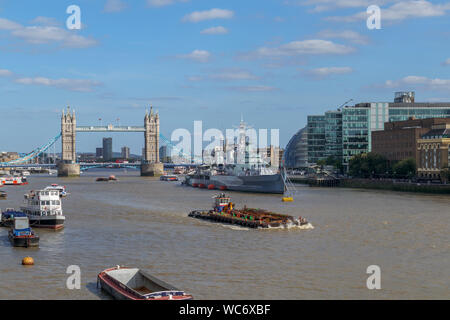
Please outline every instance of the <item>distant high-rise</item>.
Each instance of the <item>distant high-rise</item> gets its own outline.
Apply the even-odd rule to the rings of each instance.
[[[96,148],[96,157],[98,158],[102,158],[103,156],[103,148]]]
[[[126,146],[125,146],[121,148],[121,157],[124,159],[129,159],[130,157],[130,148]]]
[[[108,138],[103,138],[103,159],[106,161],[111,161],[113,157],[112,152],[112,138],[110,137]]]

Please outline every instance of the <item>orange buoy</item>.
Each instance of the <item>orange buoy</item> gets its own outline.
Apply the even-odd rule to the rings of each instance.
[[[34,265],[34,259],[31,257],[25,257],[24,259],[23,257],[22,264],[23,265]]]
[[[215,185],[211,184],[209,186],[208,184],[208,189],[211,190],[215,189]]]
[[[227,187],[223,185],[224,186],[220,186],[219,189],[222,190],[222,191],[227,189]]]

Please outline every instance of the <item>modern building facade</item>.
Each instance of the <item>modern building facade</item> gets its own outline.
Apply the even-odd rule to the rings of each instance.
[[[129,159],[130,157],[130,148],[126,146],[125,146],[121,148],[121,158],[125,159]]]
[[[293,169],[294,168],[307,168],[309,164],[308,163],[308,143],[307,136],[308,134],[307,127],[304,127],[297,132],[291,139],[288,143],[285,149],[284,156],[283,154],[284,166],[287,168]]]
[[[112,146],[112,138],[110,137],[106,138],[103,138],[103,159],[106,161],[111,161],[113,157]]]
[[[440,123],[432,126],[432,129],[422,136],[417,142],[418,150],[416,161],[417,165],[417,173],[419,177],[431,179],[441,179],[441,170],[449,167],[450,161],[450,151],[449,147],[450,143],[450,123]]]
[[[96,148],[96,157],[98,158],[102,158],[103,156],[103,148]]]
[[[412,117],[408,120],[402,121],[386,122],[384,126],[384,130],[372,132],[372,152],[382,155],[390,161],[400,161],[409,158],[417,159],[418,155],[418,148],[417,141],[425,134],[431,130],[433,125],[445,123],[450,123],[450,118],[438,118],[416,119]]]
[[[325,139],[326,117],[323,115],[312,115],[308,116],[307,129],[308,155],[308,163],[318,163],[316,162],[325,158],[326,141]]]
[[[386,102],[379,102],[359,103],[352,106],[346,106],[335,111],[329,111],[323,115],[308,116],[308,163],[315,163],[319,160],[323,160],[330,156],[334,156],[338,158],[342,157],[342,164],[347,167],[350,159],[355,155],[372,151],[372,132],[382,130],[384,130],[384,123],[388,122],[409,120],[412,116],[417,119],[434,118],[450,118],[450,103],[415,103],[414,92],[396,92],[394,103]]]

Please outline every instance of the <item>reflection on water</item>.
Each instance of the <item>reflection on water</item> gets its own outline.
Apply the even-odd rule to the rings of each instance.
[[[186,217],[189,210],[210,208],[215,191],[201,190],[181,186],[178,182],[162,182],[155,178],[141,178],[136,171],[125,172],[87,172],[82,178],[66,179],[43,176],[30,176],[30,185],[22,187],[7,187],[8,200],[0,202],[1,208],[21,206],[24,192],[56,183],[66,185],[70,195],[63,200],[66,228],[58,232],[36,229],[41,239],[39,249],[12,248],[7,238],[7,228],[0,229],[0,299],[103,299],[108,297],[96,289],[96,276],[103,269],[117,265],[137,266],[186,291],[201,299],[271,299],[354,298],[358,299],[401,298],[450,298],[449,287],[450,216],[448,211],[450,200],[448,196],[425,195],[362,190],[309,188],[300,186],[300,192],[293,203],[282,203],[278,195],[230,193],[237,206],[256,207],[307,218],[315,227],[311,230],[288,229],[254,230],[212,223]],[[366,288],[366,267],[373,264],[380,265],[382,274],[382,290],[371,291]],[[82,290],[68,290],[65,285],[67,277],[66,270],[69,265],[81,266]],[[96,176],[106,176],[112,173],[120,179],[116,182],[95,182]],[[20,266],[22,258],[27,255],[34,257],[35,265],[31,267]]]

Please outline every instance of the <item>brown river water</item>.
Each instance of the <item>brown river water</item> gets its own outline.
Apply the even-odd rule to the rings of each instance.
[[[202,190],[181,186],[179,182],[163,182],[156,178],[141,178],[136,171],[120,172],[87,172],[80,178],[65,179],[47,176],[30,176],[28,186],[6,187],[1,189],[8,192],[8,200],[0,201],[0,208],[20,207],[25,192],[42,188],[53,183],[65,184],[70,195],[62,201],[66,220],[65,229],[58,231],[35,229],[40,237],[40,249],[13,248],[7,239],[7,228],[0,228],[0,299],[110,299],[96,287],[96,275],[104,269],[117,265],[136,266],[177,287],[193,294],[198,299],[450,299],[450,196],[332,188],[311,188],[298,185],[298,193],[293,203],[282,203],[279,195],[252,194],[229,192],[238,208],[244,205],[305,217],[313,224],[314,228],[309,230],[292,229],[252,230],[188,218],[187,213],[193,209],[210,208],[216,191]],[[368,265],[378,265],[381,269],[381,290],[369,290],[366,286]],[[78,265],[81,269],[81,289],[69,290],[66,286],[68,265]],[[97,176],[107,176],[112,173],[120,179],[116,182],[94,182]],[[33,256],[36,265],[24,267],[20,263],[24,256]]]

